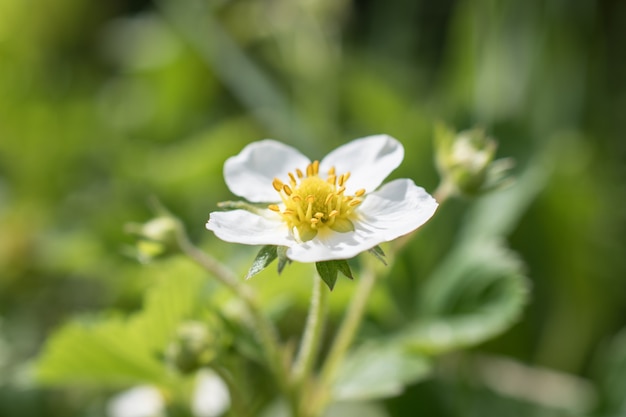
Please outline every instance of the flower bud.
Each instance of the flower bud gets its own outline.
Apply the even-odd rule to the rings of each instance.
[[[165,358],[169,365],[176,369],[183,374],[191,373],[211,363],[219,353],[221,344],[218,335],[219,331],[215,325],[210,327],[203,322],[191,321],[180,325],[174,338],[166,350],[165,354]]]
[[[436,163],[443,182],[457,194],[472,197],[491,190],[501,185],[512,165],[512,160],[508,159],[494,160],[498,142],[486,136],[482,129],[474,129],[457,133],[440,124],[435,131],[436,153]]]
[[[179,248],[178,237],[181,230],[181,224],[178,220],[170,216],[159,216],[143,224],[137,224],[133,223],[126,226],[127,232],[135,234],[139,237],[136,248],[136,255],[140,260],[145,262],[166,254],[177,252]]]

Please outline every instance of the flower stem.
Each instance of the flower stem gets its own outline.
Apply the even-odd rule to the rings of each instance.
[[[321,278],[316,273],[313,279],[313,288],[310,306],[305,329],[302,339],[299,352],[293,368],[293,377],[296,385],[300,385],[311,373],[318,353],[324,326],[327,303],[327,296],[329,292],[325,287]]]
[[[239,417],[250,417],[251,413],[247,409],[243,396],[239,389],[237,382],[233,377],[228,370],[224,368],[216,365],[213,369],[222,379],[228,388],[231,401],[231,412],[234,416]]]
[[[437,188],[433,193],[433,196],[440,205],[453,195],[455,191],[454,185],[448,180],[442,179],[439,184]]]
[[[288,379],[279,346],[278,334],[273,324],[263,312],[250,288],[246,285],[240,282],[236,274],[224,265],[192,244],[181,226],[178,236],[178,243],[181,251],[210,273],[219,281],[229,289],[242,300],[254,322],[255,328],[258,332],[259,339],[265,351],[271,371],[274,373],[281,388],[286,392],[288,385]]]
[[[331,389],[340,366],[351,344],[362,321],[369,297],[377,281],[377,277],[374,271],[370,268],[365,268],[359,280],[358,287],[342,323],[341,324],[321,371],[320,376],[319,386],[322,391],[318,393],[312,416],[320,414],[324,409],[331,398]]]

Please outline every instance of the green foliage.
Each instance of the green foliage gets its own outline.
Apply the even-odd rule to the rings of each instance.
[[[272,263],[278,256],[277,251],[278,247],[274,245],[266,245],[261,248],[253,262],[253,263],[246,275],[246,279],[248,279],[260,272]]]
[[[67,324],[56,333],[48,342],[37,364],[37,376],[40,381],[47,384],[73,384],[124,385],[145,383],[166,384],[171,378],[171,373],[164,364],[163,358],[167,345],[174,337],[181,322],[197,315],[202,284],[199,279],[188,277],[172,278],[159,283],[148,292],[143,310],[126,318],[118,315],[77,320]]]
[[[349,265],[346,260],[330,260],[332,261],[315,262],[316,269],[319,275],[329,288],[331,291],[334,288],[337,278],[339,271],[348,278],[353,279],[352,273]]]
[[[407,385],[413,384],[429,376],[431,369],[431,362],[424,357],[410,352],[398,341],[389,341],[385,342],[370,342],[360,346],[352,352],[342,366],[334,388],[334,397],[338,401],[370,400],[400,395]]]
[[[473,346],[500,334],[511,326],[518,319],[528,299],[527,281],[523,273],[522,265],[515,255],[492,242],[482,242],[481,246],[475,246],[452,254],[435,272],[430,278],[428,284],[420,296],[420,313],[417,321],[403,330],[400,336],[410,349],[429,354],[438,354],[455,349]]]
[[[385,254],[381,247],[378,245],[368,251],[370,253],[374,256],[386,266],[387,266],[387,262],[385,258]]]

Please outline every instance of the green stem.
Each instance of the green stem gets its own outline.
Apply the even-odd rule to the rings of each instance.
[[[239,417],[250,417],[251,415],[246,406],[244,397],[240,391],[237,383],[231,374],[228,370],[220,366],[216,366],[213,368],[218,375],[219,375],[228,387],[231,400],[231,404],[232,408],[231,412],[234,416]]]
[[[318,395],[316,402],[313,406],[315,411],[311,415],[319,415],[325,408],[330,399],[332,386],[334,384],[337,373],[342,362],[351,344],[362,321],[369,297],[377,281],[377,276],[371,268],[365,268],[359,280],[358,287],[347,312],[334,340],[321,371],[319,388],[322,390]]]
[[[452,196],[455,191],[454,185],[449,181],[445,180],[441,180],[437,188],[433,193],[433,196],[437,202],[441,205]]]
[[[293,372],[294,381],[296,385],[301,385],[304,380],[311,374],[320,345],[324,326],[327,303],[327,296],[329,292],[325,287],[324,283],[320,277],[316,274],[313,278],[313,288],[310,306],[305,329],[296,361],[294,365]]]
[[[231,270],[221,263],[192,244],[182,229],[178,235],[178,243],[181,250],[183,252],[211,274],[219,281],[228,288],[243,301],[254,323],[259,336],[260,341],[265,351],[270,367],[283,391],[287,391],[288,383],[288,379],[280,351],[279,345],[278,334],[273,324],[262,311],[254,294],[248,286],[240,282],[237,276]]]

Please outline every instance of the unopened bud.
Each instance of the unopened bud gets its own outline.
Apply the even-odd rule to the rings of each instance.
[[[178,242],[181,225],[177,219],[169,216],[162,216],[153,219],[143,224],[138,224],[134,223],[126,225],[126,231],[133,234],[137,235],[139,239],[137,243],[137,255],[141,261],[148,261],[154,258],[170,253],[174,253],[178,251]]]
[[[493,189],[502,184],[512,165],[512,160],[508,159],[494,160],[498,142],[488,137],[480,128],[457,133],[444,126],[438,125],[435,131],[436,153],[436,164],[443,181],[458,194],[466,196],[475,196]]]
[[[165,357],[167,362],[181,373],[186,374],[191,373],[211,363],[219,353],[221,343],[218,341],[220,331],[202,322],[193,321],[184,323],[179,327],[173,341],[169,345],[165,353]]]

